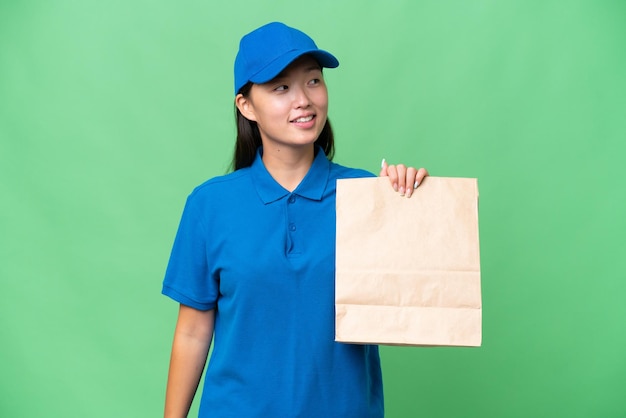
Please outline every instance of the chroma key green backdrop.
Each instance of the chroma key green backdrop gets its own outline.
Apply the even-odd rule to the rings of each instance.
[[[626,149],[626,2],[617,0],[342,1],[324,0],[309,3],[280,1],[118,0],[0,0],[0,417],[152,417],[161,415],[169,351],[178,306],[160,294],[161,281],[185,198],[195,185],[227,170],[234,142],[232,65],[240,36],[261,24],[278,19],[311,34],[320,46],[339,56],[341,67],[326,71],[337,143],[336,162],[376,171],[382,158],[427,167],[433,175],[479,178],[484,340],[481,348],[426,348],[382,347],[387,417],[625,417],[626,411],[626,187],[624,181]]]

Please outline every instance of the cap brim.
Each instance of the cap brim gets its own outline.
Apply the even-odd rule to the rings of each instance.
[[[314,57],[323,68],[335,68],[339,66],[339,62],[333,55],[328,52],[323,50],[316,49],[314,50],[307,50],[291,51],[275,60],[256,74],[250,78],[250,81],[256,84],[262,84],[270,81],[280,74],[285,68],[295,60],[300,57],[307,54]]]

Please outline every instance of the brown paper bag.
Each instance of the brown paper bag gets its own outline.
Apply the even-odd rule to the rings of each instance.
[[[456,346],[481,346],[481,298],[478,230],[478,192],[476,179],[427,177],[410,198],[400,197],[390,185],[387,177],[337,180],[336,311],[336,341],[342,342],[399,345]]]

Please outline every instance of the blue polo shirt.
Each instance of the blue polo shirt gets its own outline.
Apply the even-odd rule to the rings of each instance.
[[[251,166],[208,181],[196,188],[188,198],[173,248],[163,285],[162,293],[181,303],[201,310],[216,309],[213,349],[206,372],[199,417],[270,418],[306,417],[315,418],[383,417],[382,377],[377,346],[334,343],[335,206],[336,180],[340,178],[372,177],[368,171],[347,168],[328,161],[322,150],[318,149],[311,168],[296,190],[290,193],[273,179],[264,166],[260,150]]]

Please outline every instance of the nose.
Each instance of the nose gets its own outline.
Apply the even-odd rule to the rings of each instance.
[[[311,102],[308,94],[307,93],[306,89],[301,87],[300,87],[293,89],[294,93],[294,107],[297,108],[305,108],[309,106]]]

